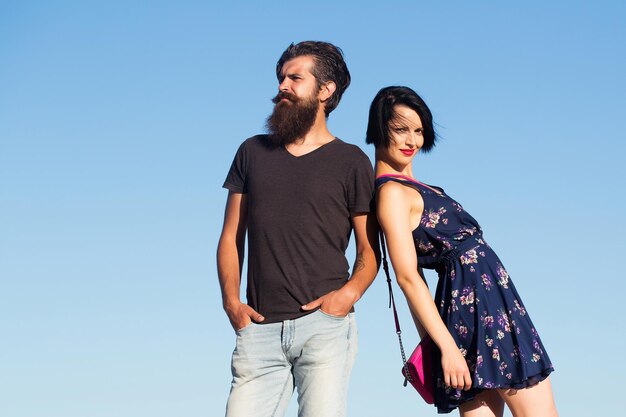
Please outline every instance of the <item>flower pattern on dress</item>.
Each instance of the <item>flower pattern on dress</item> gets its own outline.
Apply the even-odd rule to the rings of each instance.
[[[499,368],[500,371],[503,376],[504,374],[504,373],[507,367],[507,364],[505,362],[501,362]]]
[[[519,347],[515,346],[513,350],[510,355],[515,361],[515,362],[519,362],[520,354]]]
[[[504,288],[508,288],[509,278],[508,272],[506,271],[502,265],[498,264],[497,270],[497,274],[499,278],[498,283],[498,284]]]
[[[467,327],[462,325],[458,325],[458,323],[455,327],[459,336],[464,338],[467,337],[468,331]]]
[[[478,262],[478,256],[475,249],[471,249],[463,254],[460,258],[462,264],[465,265],[473,264]]]
[[[445,207],[441,207],[437,210],[429,209],[428,211],[424,211],[421,222],[426,228],[435,228],[439,223],[442,218],[442,216],[446,211]],[[446,221],[447,224],[447,218]]]
[[[424,240],[419,240],[418,243],[418,249],[423,253],[427,253],[434,249],[434,245],[432,243],[423,241]]]
[[[489,315],[488,314],[487,316],[485,311],[485,315],[481,316],[481,321],[483,325],[485,328],[489,328],[493,327],[494,323],[494,319],[493,316]]]
[[[499,310],[498,313],[498,323],[502,329],[507,332],[511,332],[511,327],[509,315],[503,310]]]
[[[481,275],[481,279],[482,283],[485,288],[486,291],[490,291],[492,286],[493,286],[493,282],[491,277],[487,274],[485,273]]]
[[[467,237],[472,236],[477,233],[478,229],[475,227],[461,227],[459,230],[459,236],[462,236],[463,240],[464,239]]]
[[[472,288],[470,287],[464,287],[463,290],[462,295],[460,299],[462,305],[473,305],[474,303],[474,292]]]

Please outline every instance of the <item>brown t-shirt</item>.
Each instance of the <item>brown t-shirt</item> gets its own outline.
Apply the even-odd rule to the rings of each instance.
[[[230,191],[247,195],[248,258],[247,303],[265,317],[264,323],[276,322],[306,315],[301,306],[345,284],[349,277],[349,267],[345,254],[352,230],[351,215],[370,212],[373,199],[374,180],[372,167],[368,157],[356,146],[336,139],[305,155],[295,157],[282,147],[268,147],[266,135],[259,135],[246,140],[239,148],[223,186]]]

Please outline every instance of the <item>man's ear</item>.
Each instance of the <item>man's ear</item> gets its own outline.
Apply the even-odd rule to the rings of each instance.
[[[336,89],[336,85],[334,81],[329,81],[321,85],[319,94],[319,98],[321,102],[325,102],[332,96]]]

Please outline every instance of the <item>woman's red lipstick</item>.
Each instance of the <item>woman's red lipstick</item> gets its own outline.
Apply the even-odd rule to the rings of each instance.
[[[400,150],[404,155],[408,156],[412,156],[414,154],[415,150],[413,149],[400,149]]]

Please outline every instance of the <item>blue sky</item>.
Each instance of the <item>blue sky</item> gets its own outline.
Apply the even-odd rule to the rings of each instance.
[[[343,49],[354,81],[328,122],[332,133],[374,155],[364,140],[368,105],[382,86],[405,83],[420,93],[432,109],[441,139],[434,152],[417,160],[413,173],[425,182],[441,185],[476,217],[513,278],[556,366],[552,384],[562,416],[614,415],[610,392],[622,385],[622,297],[626,288],[619,263],[624,257],[624,209],[626,80],[626,6],[620,1],[485,2],[236,2],[217,4],[207,1],[0,1],[0,370],[0,415],[8,417],[186,417],[222,415],[230,381],[230,359],[235,337],[222,310],[214,258],[226,194],[221,185],[240,141],[261,131],[276,91],[275,62],[288,43],[311,39],[331,41]],[[350,414],[365,417],[435,415],[410,389],[402,387],[399,353],[382,273],[356,307],[360,330],[360,350],[351,385]],[[418,340],[402,302],[405,343],[413,346]]]

